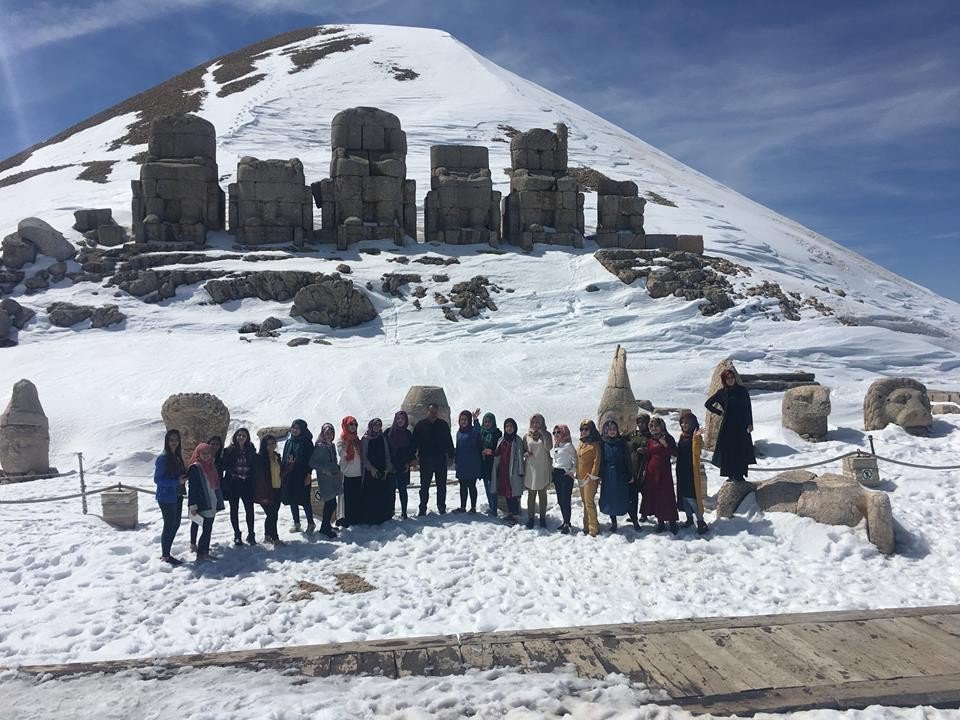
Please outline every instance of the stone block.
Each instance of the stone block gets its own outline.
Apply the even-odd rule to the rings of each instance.
[[[362,140],[362,126],[350,122],[345,119],[340,123],[335,116],[331,129],[331,143],[333,148],[362,149],[363,145]]]
[[[636,197],[622,197],[620,200],[620,213],[627,215],[643,215],[644,213],[646,201],[644,198]]]
[[[598,183],[597,192],[599,196],[605,196],[609,195],[627,197],[638,197],[638,188],[636,183],[632,181],[615,181],[602,175]]]
[[[366,124],[362,126],[362,149],[369,151],[383,151],[387,149],[387,144],[386,129],[381,126]]]
[[[433,145],[430,149],[430,157],[431,169],[441,168],[454,169],[462,167],[461,158],[461,145]]]
[[[102,225],[110,224],[114,222],[112,216],[112,209],[108,208],[102,209],[81,209],[74,211],[75,222],[73,228],[81,233],[96,229]]]
[[[362,198],[364,202],[402,202],[402,188],[401,181],[397,178],[382,176],[362,178]]]
[[[377,176],[378,175],[401,179],[406,177],[406,166],[405,161],[395,158],[389,158],[370,164],[371,175]]]
[[[389,127],[386,132],[387,146],[389,151],[403,157],[407,155],[407,139],[405,131],[397,127]]]
[[[645,237],[642,233],[624,232],[622,231],[615,234],[618,236],[618,246],[625,249],[641,250],[646,248]]]
[[[97,228],[97,241],[99,245],[110,247],[121,245],[129,240],[125,227],[115,224],[104,224]]]
[[[557,182],[552,176],[533,173],[531,173],[526,170],[516,170],[511,176],[511,191],[541,191],[552,190],[558,187]]]
[[[857,482],[866,487],[872,488],[877,487],[881,484],[881,478],[876,458],[870,455],[854,456],[843,457],[842,465],[843,471],[843,475],[853,482]]]
[[[416,200],[416,180],[412,179],[403,180],[403,202],[409,204],[415,204]]]
[[[646,249],[657,249],[669,251],[673,251],[677,250],[677,236],[666,234],[646,234]]]
[[[368,159],[356,154],[336,156],[332,158],[330,172],[332,177],[347,176],[366,176],[370,175],[370,164]]]
[[[702,235],[677,235],[677,250],[702,255],[704,252],[704,241]]]

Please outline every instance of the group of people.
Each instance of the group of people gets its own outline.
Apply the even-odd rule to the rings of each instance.
[[[547,527],[547,488],[554,486],[562,518],[559,532],[572,533],[572,491],[578,487],[583,507],[582,533],[595,536],[600,532],[598,511],[610,518],[610,531],[617,532],[618,518],[626,515],[637,532],[650,517],[656,521],[656,531],[679,532],[679,512],[685,513],[685,525],[702,534],[710,530],[703,516],[706,484],[700,461],[702,440],[698,418],[690,411],[681,412],[678,438],[668,434],[664,419],[639,412],[634,429],[622,431],[615,420],[607,419],[599,430],[593,420],[582,420],[576,447],[567,426],[559,423],[548,432],[543,414],[533,415],[523,436],[515,419],[507,418],[500,429],[493,413],[463,410],[458,417],[455,439],[436,405],[429,405],[425,417],[411,430],[407,413],[399,410],[386,431],[380,418],[371,419],[361,436],[357,419],[351,416],[342,419],[339,435],[333,424],[323,423],[316,441],[304,419],[293,420],[280,454],[277,436],[265,435],[256,448],[247,429],[236,429],[227,447],[218,436],[196,446],[186,464],[182,458],[180,433],[174,428],[165,433],[164,450],[155,463],[156,496],[163,515],[162,559],[174,565],[183,562],[171,554],[186,499],[192,548],[198,560],[208,559],[214,517],[228,505],[236,545],[256,544],[254,505],[259,504],[265,513],[263,539],[279,546],[278,521],[281,504],[289,506],[295,532],[302,530],[301,509],[308,534],[317,531],[311,499],[311,488],[322,507],[319,532],[331,539],[353,524],[379,524],[394,517],[398,497],[401,517],[407,519],[411,470],[419,468],[420,482],[418,516],[427,515],[431,484],[436,486],[436,511],[446,513],[447,471],[453,466],[459,486],[459,505],[452,512],[477,513],[478,483],[483,482],[489,515],[498,517],[501,498],[506,509],[505,521],[512,526],[521,521],[521,499],[526,498],[526,528]],[[723,374],[723,387],[704,404],[707,410],[722,416],[712,461],[730,481],[744,481],[750,464],[755,463],[752,440],[753,421],[749,395],[731,370]],[[246,535],[239,522],[243,506]],[[672,468],[671,458],[676,458],[676,478]]]

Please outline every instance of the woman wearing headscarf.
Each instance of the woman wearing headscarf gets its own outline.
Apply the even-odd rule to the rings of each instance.
[[[518,435],[518,427],[514,418],[507,418],[504,422],[503,435],[495,451],[490,487],[488,491],[491,495],[504,497],[508,508],[508,514],[505,519],[508,524],[513,525],[517,523],[520,510],[520,498],[524,488],[524,476],[525,468],[523,444],[522,440]]]
[[[584,510],[583,525],[583,532],[593,537],[597,536],[599,532],[599,526],[595,499],[600,477],[601,455],[601,438],[594,422],[588,419],[583,419],[579,425],[580,442],[577,452],[577,478]]]
[[[475,514],[478,494],[476,484],[477,479],[482,476],[481,429],[477,419],[480,412],[479,408],[472,413],[468,410],[463,410],[459,415],[455,446],[455,460],[456,468],[455,473],[459,482],[460,496],[460,506],[454,512],[465,512],[468,496],[470,503],[470,512]]]
[[[187,481],[186,471],[182,457],[180,432],[174,428],[165,433],[163,453],[156,457],[154,479],[157,486],[156,497],[163,519],[163,527],[161,535],[161,559],[172,565],[179,565],[183,562],[171,555],[172,544],[181,523],[184,487]]]
[[[489,412],[483,415],[481,426],[481,472],[487,494],[488,504],[488,514],[497,517],[497,501],[496,486],[491,481],[495,459],[495,453],[499,442],[503,434],[497,426],[495,415]]]
[[[292,423],[284,445],[281,459],[282,473],[282,498],[284,503],[290,506],[293,523],[292,532],[301,531],[299,508],[303,508],[307,521],[306,533],[312,533],[315,529],[312,505],[310,497],[310,487],[313,480],[309,462],[313,449],[313,436],[304,420],[296,419]]]
[[[647,445],[647,463],[645,472],[644,489],[640,510],[641,514],[654,516],[658,519],[657,532],[664,531],[665,522],[669,522],[671,533],[678,533],[678,514],[671,467],[671,457],[677,455],[676,442],[666,431],[665,424],[662,418],[653,417],[648,425],[651,435]]]
[[[685,512],[686,516],[684,527],[692,527],[696,515],[698,534],[705,534],[709,529],[703,517],[704,507],[703,503],[705,479],[702,475],[700,459],[702,448],[702,438],[697,417],[688,411],[682,414],[680,418],[681,433],[677,441],[676,482],[678,510]]]
[[[222,488],[225,471],[223,465],[223,438],[217,434],[209,438],[207,442],[213,448],[214,456],[214,462],[217,470],[221,488]],[[199,526],[195,523],[190,522],[190,543],[191,551],[197,553],[197,539],[199,530]]]
[[[609,418],[603,425],[602,442],[601,446],[600,495],[599,505],[600,511],[610,517],[611,532],[617,532],[618,516],[628,514],[630,470],[629,452],[625,440],[620,434],[617,422]]]
[[[577,461],[577,455],[572,443],[570,429],[564,423],[554,426],[553,433],[554,444],[550,452],[552,461],[553,481],[561,510],[562,520],[559,532],[569,535],[571,527],[571,501]]]
[[[254,501],[260,504],[265,513],[264,528],[264,537],[267,542],[281,546],[285,544],[279,539],[278,530],[278,519],[281,502],[281,459],[276,450],[277,442],[275,435],[267,434],[261,439],[256,461],[255,486]]]
[[[230,507],[230,519],[234,532],[234,543],[239,546],[244,544],[239,523],[239,506],[243,504],[247,531],[246,542],[252,545],[256,544],[254,528],[254,497],[255,473],[257,469],[257,452],[250,438],[249,431],[245,428],[240,428],[233,434],[230,445],[224,452],[222,462],[224,473],[222,477],[222,485],[224,497]]]
[[[341,433],[336,445],[336,449],[340,469],[343,476],[344,514],[341,525],[346,528],[355,523],[361,522],[364,514],[363,503],[362,484],[364,469],[360,439],[358,435],[358,420],[352,416],[346,416],[341,423]]]
[[[317,489],[315,495],[323,504],[323,514],[320,532],[327,537],[332,539],[337,537],[337,532],[333,526],[334,515],[337,507],[337,499],[343,492],[343,480],[338,461],[336,448],[334,442],[336,433],[334,426],[330,423],[323,423],[310,460],[310,465],[316,471],[317,483]]]
[[[210,558],[209,551],[213,524],[216,513],[224,509],[224,505],[218,472],[215,465],[213,448],[208,443],[199,443],[190,458],[187,474],[188,480],[188,505],[191,521],[203,525],[197,544],[197,560],[202,561]]]
[[[752,406],[748,390],[737,382],[737,376],[732,369],[728,368],[721,373],[722,387],[705,402],[705,408],[711,413],[722,416],[716,440],[714,453],[711,463],[720,469],[720,475],[732,481],[743,482],[748,474],[748,466],[756,462],[751,434],[753,430]]]
[[[550,455],[552,444],[551,436],[547,433],[544,416],[538,413],[531,417],[528,431],[523,438],[525,465],[524,484],[527,489],[527,508],[528,518],[526,527],[531,530],[534,526],[536,500],[539,500],[540,528],[547,528],[546,518],[547,488],[552,481],[552,465]]]
[[[380,524],[392,518],[394,513],[394,493],[391,475],[393,469],[389,449],[389,444],[382,431],[382,420],[377,417],[368,422],[367,429],[361,441],[361,455],[364,472],[362,482],[362,489],[364,513],[361,521],[372,524]]]
[[[386,433],[392,463],[394,470],[392,476],[395,489],[399,496],[402,519],[407,519],[408,495],[408,488],[410,480],[410,468],[415,463],[416,455],[416,448],[413,441],[412,433],[409,428],[409,421],[406,411],[400,410],[395,413],[392,425]]]

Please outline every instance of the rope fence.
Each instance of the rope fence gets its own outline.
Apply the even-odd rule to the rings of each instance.
[[[83,454],[77,452],[79,471],[69,471],[58,475],[42,474],[31,476],[17,476],[16,482],[38,479],[63,478],[78,476],[80,481],[80,492],[52,497],[28,498],[12,500],[0,500],[0,505],[30,504],[70,500],[80,498],[82,502],[82,513],[88,514],[87,497],[113,490],[132,490],[142,494],[153,496],[157,490],[126,484],[118,480],[109,485],[94,489],[87,489],[86,484],[87,477],[102,478],[114,480],[113,476],[85,473],[83,466]],[[869,436],[871,451],[867,452],[859,449],[814,462],[791,466],[753,466],[749,468],[751,472],[783,472],[806,469],[835,463],[849,457],[872,458],[879,461],[905,467],[938,471],[953,470],[960,470],[960,464],[950,465],[931,465],[909,462],[879,455],[873,452],[873,437]],[[128,475],[124,478],[143,479],[153,479],[152,475]],[[419,483],[409,483],[407,490],[419,490],[423,485]],[[458,479],[446,480],[447,487],[458,485]]]

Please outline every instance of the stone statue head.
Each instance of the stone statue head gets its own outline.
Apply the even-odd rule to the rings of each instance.
[[[827,421],[831,410],[830,393],[829,388],[819,385],[805,385],[788,389],[784,395],[782,405],[782,425],[800,435],[809,439],[822,439],[827,433]]]
[[[896,424],[913,434],[926,434],[933,422],[930,402],[926,387],[918,381],[908,378],[885,378],[873,382],[868,390],[864,400],[864,429],[869,430],[881,430],[889,424]]]

